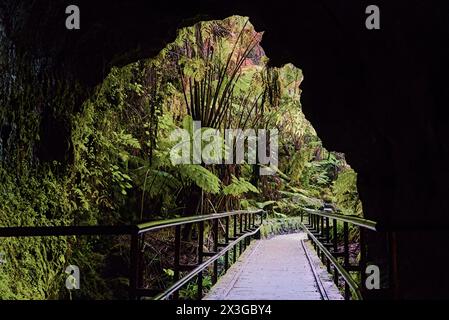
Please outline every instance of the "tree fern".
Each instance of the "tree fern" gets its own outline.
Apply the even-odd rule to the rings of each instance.
[[[218,177],[210,171],[200,165],[190,164],[186,164],[184,165],[179,165],[179,171],[182,177],[189,180],[194,183],[199,187],[206,192],[217,194],[220,190],[220,181]]]
[[[223,188],[223,192],[225,195],[229,195],[236,196],[249,192],[259,193],[259,190],[253,185],[249,182],[247,181],[243,178],[236,178],[233,174],[232,176],[232,180],[231,184],[228,185]]]

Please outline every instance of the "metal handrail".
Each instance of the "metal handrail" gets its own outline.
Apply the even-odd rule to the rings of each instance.
[[[350,290],[354,291],[356,299],[362,299],[362,287],[356,283],[348,271],[360,271],[361,283],[364,283],[366,262],[365,238],[364,234],[367,230],[374,231],[378,231],[377,222],[351,215],[346,215],[328,212],[321,210],[316,210],[304,208],[304,211],[309,214],[308,220],[309,227],[302,222],[302,214],[301,217],[301,226],[311,240],[317,251],[318,255],[327,266],[329,273],[331,263],[334,268],[334,281],[337,285],[339,273],[345,282],[345,299],[350,299]],[[360,237],[360,259],[358,265],[351,265],[349,258],[349,224],[359,227]],[[338,249],[337,239],[338,233],[337,226],[338,222],[343,222],[343,250],[341,253]],[[333,243],[330,243],[330,220],[332,220]],[[344,265],[340,264],[337,257],[343,255],[344,259]],[[333,246],[333,252],[329,251],[326,246]],[[321,243],[321,240],[326,240],[325,244]],[[312,230],[308,230],[311,226]]]
[[[242,240],[250,236],[257,234],[262,226],[258,226],[255,230],[244,234],[237,239],[231,242],[225,247],[223,247],[220,251],[198,266],[181,279],[175,283],[163,292],[155,297],[154,300],[162,300],[166,299],[193,278],[200,272],[207,268],[210,264],[214,262],[224,255],[237,244]]]
[[[217,260],[222,256],[228,253],[229,250],[246,238],[258,233],[263,220],[264,210],[259,210],[242,210],[211,214],[177,218],[155,221],[133,225],[111,226],[43,226],[33,227],[29,226],[19,227],[0,227],[0,238],[11,237],[59,236],[100,235],[131,235],[131,241],[130,247],[131,253],[130,292],[131,299],[140,296],[144,296],[146,289],[139,288],[139,248],[143,234],[161,229],[175,227],[176,231],[175,242],[177,242],[178,266],[179,268],[179,233],[181,226],[196,223],[202,224],[206,221],[214,221],[214,232],[218,234],[218,221],[222,218],[226,218],[226,240],[222,249],[218,251],[218,236],[215,240],[215,254],[204,262],[202,260],[203,252],[199,253],[201,259],[196,267],[184,277],[175,282],[176,283],[155,298],[160,299],[165,299],[179,289],[196,275],[201,275],[202,271],[214,262],[214,274],[217,278]],[[229,243],[229,217],[234,217],[234,237],[239,236]],[[240,214],[239,233],[236,233],[236,218]],[[255,216],[260,214],[260,225],[255,228]],[[242,250],[242,244],[240,244],[240,254]],[[246,239],[243,246],[246,249]],[[201,294],[201,290],[199,286],[199,295]],[[244,223],[244,229],[242,229],[242,223]],[[234,262],[236,256],[234,251]],[[245,216],[244,222],[242,217]]]
[[[373,231],[377,231],[376,227],[377,223],[377,222],[352,215],[347,215],[331,213],[320,210],[316,210],[310,209],[305,208],[304,211],[305,211],[312,214],[330,218],[349,223],[368,229]]]
[[[204,221],[208,221],[241,214],[259,214],[263,213],[263,210],[240,210],[236,211],[203,215],[185,217],[154,221],[149,222],[140,224],[137,225],[138,233],[139,234],[151,231],[155,231],[161,229],[181,225],[199,222]]]
[[[259,214],[263,213],[263,210],[240,210],[236,211],[212,214],[192,216],[154,221],[138,224],[139,225],[105,226],[42,226],[0,227],[0,237],[23,237],[46,236],[66,236],[89,235],[124,235],[139,234],[179,225],[211,220],[241,214]]]
[[[338,261],[327,249],[326,247],[322,245],[314,235],[308,230],[302,222],[301,225],[306,232],[309,236],[326,256],[338,271],[356,295],[357,299],[362,300],[363,300],[363,298],[359,287],[352,278],[351,276]]]

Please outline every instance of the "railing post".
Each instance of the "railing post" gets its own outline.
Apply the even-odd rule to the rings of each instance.
[[[245,232],[246,234],[249,230],[249,225],[250,221],[249,223],[250,218],[246,212],[245,215]],[[246,237],[244,241],[245,241],[245,251],[246,249],[246,248],[249,244],[249,237]]]
[[[247,233],[248,229],[248,222],[247,217],[248,219],[246,212],[244,215],[244,233]],[[244,250],[246,250],[248,238],[244,238],[243,242],[244,246]]]
[[[324,232],[325,234],[324,225],[324,218],[322,215],[320,218],[321,226],[320,237],[319,235],[320,239],[318,240],[324,240]],[[321,255],[320,257],[322,262],[324,263],[325,256],[323,251],[321,249],[320,251]]]
[[[175,234],[174,263],[174,282],[177,282],[179,279],[180,271],[179,273],[180,259],[180,253],[181,233],[181,227],[182,226],[179,225],[175,226]],[[176,291],[173,296],[173,297],[176,301],[179,297],[179,293],[180,292]]]
[[[213,249],[216,255],[218,252],[218,219],[215,219],[214,222],[214,230],[213,228],[214,234],[214,245]],[[218,260],[215,260],[214,263],[214,272],[212,276],[212,284],[213,284],[217,283],[218,275]]]
[[[321,228],[320,237],[324,237],[324,232],[325,234],[324,229],[324,218],[322,215],[320,219],[321,224]]]
[[[318,239],[321,232],[320,229],[320,217],[318,216],[316,216],[317,235],[316,236],[318,241],[320,240]],[[316,245],[315,249],[316,249],[318,257],[320,257],[321,260],[321,253],[320,249],[318,245]]]
[[[226,216],[225,221],[225,244],[227,245],[229,242],[229,224],[230,220],[229,216]],[[229,252],[228,250],[225,254],[224,269],[227,270],[229,266]]]
[[[233,237],[236,238],[237,236],[237,215],[234,215],[233,218]],[[233,249],[233,263],[235,263],[237,258],[237,246],[234,246]]]
[[[330,242],[330,230],[329,217],[326,217],[325,219],[325,223],[326,227],[325,228],[325,232],[326,244],[329,244]],[[330,268],[330,263],[329,259],[326,258],[326,264],[327,270],[330,274],[331,269]]]
[[[337,219],[333,219],[333,247],[334,253],[337,253],[338,251],[338,221]]]
[[[130,291],[129,295],[131,300],[135,300],[137,297],[138,280],[139,274],[139,235],[136,233],[131,234],[130,257]]]
[[[215,219],[213,222],[213,234],[214,232],[213,241],[213,250],[215,254],[218,253],[218,227],[219,223],[218,219]],[[218,276],[218,260],[215,260],[213,264],[213,269],[212,284],[214,284],[217,282]]]
[[[344,239],[344,267],[347,268],[349,267],[349,232],[348,223],[346,222],[345,221],[343,225]],[[345,300],[349,300],[350,296],[350,293],[349,286],[346,281],[345,284]]]
[[[239,234],[241,235],[243,232],[243,217],[241,213],[239,216]],[[242,245],[243,247],[242,241],[239,241],[239,257],[242,253]]]
[[[203,256],[204,236],[204,221],[200,221],[199,224],[198,246],[198,265],[200,265],[203,261]],[[198,288],[197,295],[197,299],[200,300],[202,299],[203,283],[203,275],[201,270],[198,274],[197,287]]]
[[[312,232],[315,232],[316,234],[316,222],[317,216],[315,215],[313,215],[312,220]],[[317,246],[315,242],[313,242],[314,249],[317,250]]]

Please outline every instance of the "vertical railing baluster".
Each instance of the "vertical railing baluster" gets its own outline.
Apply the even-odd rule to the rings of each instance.
[[[321,226],[320,239],[320,243],[322,238],[323,241],[325,239],[323,239],[325,234],[324,225],[324,218],[325,217],[321,216]],[[321,251],[321,260],[324,264],[325,260],[325,255],[323,251]]]
[[[180,261],[180,253],[181,233],[181,225],[177,225],[175,228],[175,238],[174,259],[174,282],[177,282],[179,279],[180,271],[179,273]],[[176,301],[179,297],[179,291],[176,291],[173,296],[173,297]]]
[[[248,229],[247,220],[247,214],[244,214],[244,233],[247,233]],[[244,238],[243,243],[244,247],[244,251],[245,249],[246,251],[247,243],[248,238]]]
[[[213,220],[213,250],[215,254],[218,253],[218,229],[219,223],[218,219],[214,219],[216,220]],[[214,284],[217,282],[218,276],[218,260],[215,260],[213,263],[213,269],[212,284]]]
[[[230,220],[229,216],[226,216],[225,221],[225,245],[228,245],[229,243],[229,224]],[[225,256],[225,258],[224,267],[225,270],[226,272],[229,266],[229,251],[226,251]]]
[[[239,216],[239,235],[242,235],[243,231],[243,217],[241,213]],[[242,245],[243,247],[242,241],[239,241],[239,257],[242,253]]]
[[[320,216],[316,216],[317,235],[316,236],[318,241],[320,240],[318,239],[320,235],[321,231],[320,230]],[[318,245],[316,245],[316,249],[318,257],[320,257],[321,253],[321,251]]]
[[[325,232],[324,231],[324,218],[322,215],[320,220],[321,224],[321,228],[320,237],[323,237]]]
[[[327,216],[325,219],[325,232],[326,244],[329,244],[330,242],[330,228],[329,219]],[[325,260],[326,262],[327,271],[330,272],[330,260],[326,258]]]
[[[333,249],[334,253],[337,253],[338,251],[338,221],[337,219],[333,219]]]
[[[234,215],[233,218],[233,237],[236,238],[237,236],[237,215]],[[233,263],[235,263],[237,258],[237,246],[234,246],[233,249]]]
[[[249,232],[251,232],[251,216],[249,213],[248,217],[248,221],[247,230]],[[249,245],[251,241],[251,237],[248,237],[247,240],[247,245]]]
[[[349,232],[348,223],[346,222],[343,223],[344,244],[344,268],[348,268],[349,266]],[[350,293],[349,286],[345,281],[345,300],[349,300],[350,296]]]
[[[198,246],[198,265],[200,265],[203,261],[203,256],[204,236],[204,221],[200,221],[199,224]],[[197,299],[200,300],[202,299],[203,283],[203,274],[201,270],[198,274],[197,285]]]

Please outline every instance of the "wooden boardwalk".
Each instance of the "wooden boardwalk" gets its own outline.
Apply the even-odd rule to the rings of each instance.
[[[343,299],[323,265],[308,242],[304,233],[283,235],[267,240],[254,241],[239,259],[217,283],[205,297],[204,300],[319,300],[323,299],[336,300]]]

